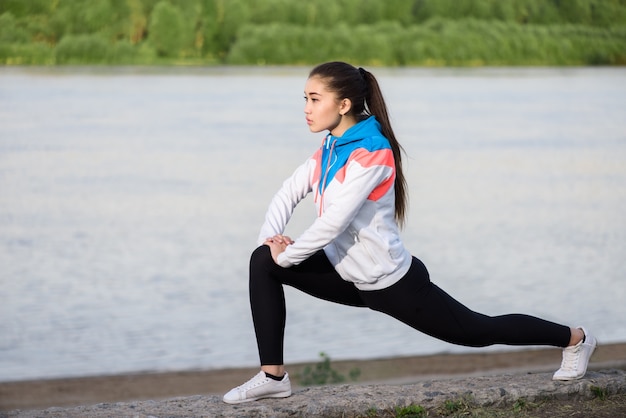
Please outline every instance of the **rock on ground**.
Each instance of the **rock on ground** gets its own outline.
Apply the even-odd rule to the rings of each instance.
[[[0,417],[97,417],[291,417],[351,417],[366,416],[373,411],[393,411],[397,406],[420,405],[428,409],[437,408],[448,400],[469,399],[481,406],[514,404],[520,398],[531,402],[548,398],[557,399],[591,399],[600,393],[607,394],[626,393],[626,373],[622,370],[607,370],[597,372],[588,372],[584,379],[570,382],[558,382],[551,380],[551,374],[546,373],[501,375],[497,376],[437,379],[402,385],[346,385],[311,387],[295,391],[291,397],[284,399],[269,399],[236,405],[224,404],[219,396],[194,396],[155,401],[141,401],[118,403],[108,403],[68,408],[52,408],[41,410],[0,413]]]

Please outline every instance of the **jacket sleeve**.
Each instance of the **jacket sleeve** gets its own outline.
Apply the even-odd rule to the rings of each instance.
[[[277,234],[282,234],[298,203],[308,195],[312,189],[312,178],[316,163],[312,157],[299,166],[289,178],[283,182],[282,186],[274,196],[269,206],[256,243],[260,245],[264,243],[266,239]]]
[[[341,191],[335,191],[333,199],[309,228],[280,254],[277,263],[283,267],[289,267],[298,264],[336,239],[348,226],[356,216],[364,203],[372,193],[379,186],[393,181],[394,173],[394,167],[388,164],[388,157],[381,153],[379,159],[364,149],[358,149],[352,157],[346,168],[345,177],[340,185],[338,180],[336,186],[341,187]]]

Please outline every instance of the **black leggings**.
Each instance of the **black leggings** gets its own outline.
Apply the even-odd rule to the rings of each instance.
[[[569,327],[531,316],[520,314],[511,314],[492,317],[472,311],[457,301],[430,281],[428,271],[422,262],[414,257],[410,269],[402,279],[390,287],[381,290],[363,291],[341,278],[330,263],[323,251],[319,251],[299,265],[289,268],[281,268],[273,260],[268,246],[262,245],[253,252],[250,263],[250,300],[261,365],[283,365],[283,346],[286,312],[283,285],[288,285],[321,299],[355,307],[365,307],[388,314],[415,329],[442,340],[459,345],[478,347],[496,344],[519,345],[546,345],[564,347],[568,345],[571,335]]]

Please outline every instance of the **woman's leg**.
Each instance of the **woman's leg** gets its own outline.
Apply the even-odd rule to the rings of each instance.
[[[251,308],[259,353],[262,366],[283,366],[283,344],[286,312],[283,285],[287,284],[318,298],[350,306],[365,307],[358,291],[353,284],[345,281],[338,275],[322,251],[315,254],[297,266],[289,268],[283,268],[274,263],[268,246],[262,245],[253,252],[250,262],[250,278],[249,287]]]
[[[375,291],[361,291],[362,298],[370,308],[386,313],[396,318],[414,328],[439,339],[456,344],[476,347],[496,344],[519,345],[547,345],[565,347],[569,344],[572,334],[569,327],[558,324],[532,316],[520,314],[512,314],[496,316],[489,316],[475,312],[464,306],[431,282],[425,266],[414,257],[412,266],[405,277],[389,288]]]
[[[358,291],[353,285],[340,278],[322,251],[320,251],[299,265],[286,269],[276,265],[271,256],[269,247],[263,245],[253,252],[250,263],[250,300],[261,363],[261,372],[242,385],[234,388],[224,395],[223,400],[228,403],[241,403],[269,397],[280,398],[291,396],[291,384],[283,365],[283,343],[286,312],[283,285],[288,284],[316,297],[341,304],[364,307]]]

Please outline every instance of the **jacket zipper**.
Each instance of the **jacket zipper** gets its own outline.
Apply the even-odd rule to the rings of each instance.
[[[321,180],[321,190],[320,199],[319,212],[318,216],[322,215],[324,207],[324,195],[326,187],[326,182],[330,168],[333,166],[337,159],[331,163],[331,158],[333,157],[333,153],[336,141],[336,140],[330,143],[331,136],[329,135],[326,145],[326,149],[329,150],[326,167],[323,178]]]

